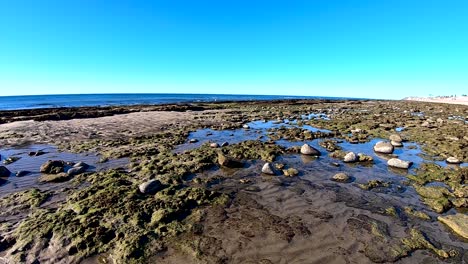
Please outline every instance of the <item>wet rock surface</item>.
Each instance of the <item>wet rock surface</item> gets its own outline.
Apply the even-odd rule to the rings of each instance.
[[[99,153],[102,161],[128,157],[128,168],[94,172],[93,165],[84,173],[64,173],[70,170],[82,170],[81,158],[54,158],[49,153],[29,158],[67,161],[64,166],[50,163],[42,176],[38,176],[39,164],[32,170],[25,166],[24,158],[5,166],[11,171],[27,169],[33,172],[20,178],[12,175],[5,180],[16,183],[20,179],[47,177],[66,178],[65,182],[43,183],[27,189],[3,195],[0,201],[0,257],[15,262],[109,263],[367,263],[371,262],[384,263],[463,263],[468,257],[463,233],[468,194],[466,163],[452,165],[446,161],[450,156],[466,161],[467,121],[452,116],[467,116],[468,110],[465,106],[430,104],[413,102],[349,101],[290,101],[277,103],[265,102],[225,103],[174,107],[175,112],[152,112],[153,107],[117,108],[133,113],[89,119],[27,123],[12,123],[0,129],[0,144],[22,144],[28,140],[58,144],[62,150]],[[391,157],[415,163],[407,170],[394,170],[386,165]],[[383,139],[391,139],[392,155],[380,155],[373,146]],[[8,121],[29,119],[33,113],[6,113]],[[300,148],[305,144],[326,155],[303,155]],[[260,173],[267,162],[278,176]],[[352,151],[355,162],[344,162],[345,156]],[[142,182],[158,191],[141,191]],[[37,113],[45,119],[58,110]],[[71,119],[66,110],[61,118]],[[211,143],[220,143],[223,147],[211,147]],[[404,146],[394,148],[395,143],[403,142]],[[156,177],[158,184],[147,181]]]

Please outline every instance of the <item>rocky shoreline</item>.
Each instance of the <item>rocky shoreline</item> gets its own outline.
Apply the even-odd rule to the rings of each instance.
[[[26,110],[0,112],[0,153],[2,160],[2,188],[9,188],[0,199],[0,262],[51,263],[276,263],[418,262],[468,263],[467,237],[468,177],[468,106],[404,101],[289,100],[270,102],[229,102],[174,105]],[[15,191],[16,167],[14,157],[22,157],[20,149],[32,144],[57,145],[62,153],[77,153],[100,156],[96,164],[124,158],[128,160],[127,166],[111,166],[104,169],[90,169],[78,160],[54,159],[26,176],[28,188]],[[2,156],[7,148],[11,156]],[[31,161],[38,158],[31,154]]]

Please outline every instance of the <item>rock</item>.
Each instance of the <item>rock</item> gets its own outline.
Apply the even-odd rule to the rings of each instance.
[[[227,142],[223,142],[221,145],[221,147],[225,147],[229,145],[229,143]]]
[[[66,181],[70,179],[69,175],[67,173],[61,172],[62,173],[55,174],[51,174],[41,175],[39,179],[39,182],[58,182],[62,182]]]
[[[334,181],[339,182],[346,183],[351,181],[351,178],[345,173],[338,173],[336,174],[332,177],[333,182]]]
[[[305,155],[320,156],[320,152],[316,149],[307,144],[304,144],[301,148],[300,150],[301,154]]]
[[[391,145],[395,147],[402,147],[403,146],[402,142],[391,141]]]
[[[21,177],[25,176],[31,172],[28,171],[21,170],[16,172],[16,177]]]
[[[61,160],[49,160],[40,167],[40,172],[43,173],[53,174],[57,174],[64,171],[65,162]]]
[[[268,174],[270,175],[274,175],[275,173],[271,164],[269,163],[265,163],[263,167],[262,168],[262,173]]]
[[[438,220],[452,229],[452,231],[468,240],[468,215],[460,213],[458,213],[454,215],[440,216],[439,215]]]
[[[358,158],[354,152],[350,152],[346,154],[343,160],[345,162],[350,163],[355,162],[359,159]]]
[[[289,168],[285,170],[283,170],[283,174],[287,177],[291,177],[296,176],[300,173],[299,172],[297,169],[293,168]]]
[[[404,161],[396,158],[392,158],[387,161],[387,164],[388,166],[403,169],[408,169],[412,164],[412,162],[408,161]]]
[[[213,148],[218,148],[219,146],[219,144],[217,143],[210,143],[210,147]]]
[[[81,161],[73,165],[73,167],[84,167],[82,168],[86,169],[90,166],[84,162]]]
[[[39,151],[33,151],[28,153],[29,156],[39,156],[45,154],[45,152],[41,150],[37,150]]]
[[[196,143],[199,141],[196,139],[191,139],[190,138],[189,143]]]
[[[0,166],[0,177],[9,177],[11,173],[5,166]]]
[[[153,179],[139,185],[139,191],[144,194],[155,194],[162,186],[161,182],[158,180]]]
[[[377,143],[376,144],[374,147],[374,151],[379,153],[388,154],[394,153],[393,152],[394,148],[392,144],[388,142],[381,141]]]
[[[69,169],[68,168],[67,174],[71,177],[82,173],[86,171],[86,168],[82,166],[80,167],[73,167]]]
[[[219,165],[231,168],[241,168],[244,166],[242,162],[231,158],[221,153],[219,153],[218,156],[218,163]]]
[[[9,157],[2,162],[7,165],[15,162],[20,159],[21,159],[20,157],[16,157],[12,156],[13,157]]]
[[[249,125],[245,124],[242,126],[244,129],[249,129],[250,128]]]
[[[396,134],[391,134],[393,135],[390,135],[389,139],[391,140],[389,141],[399,142],[401,143],[403,141],[400,135]]]
[[[460,164],[461,162],[460,160],[455,157],[450,157],[446,159],[446,162],[450,164]]]
[[[358,153],[358,161],[361,162],[371,162],[373,161],[373,157],[368,155],[366,155],[362,153]]]
[[[356,134],[364,132],[363,131],[363,130],[359,128],[355,128],[357,129],[351,130],[351,133]]]

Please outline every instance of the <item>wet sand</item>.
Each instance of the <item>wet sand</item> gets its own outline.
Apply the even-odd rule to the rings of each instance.
[[[1,197],[0,208],[8,213],[0,214],[0,262],[81,263],[360,263],[468,263],[468,245],[466,240],[438,221],[437,216],[459,213],[466,214],[466,208],[453,206],[439,213],[425,203],[410,175],[418,175],[424,164],[436,164],[442,170],[465,171],[467,152],[466,145],[468,106],[444,106],[415,102],[365,101],[361,102],[331,101],[277,103],[226,103],[176,111],[147,111],[118,114],[110,116],[66,120],[18,121],[0,125],[0,153],[2,160],[10,156],[21,156],[20,160],[5,166],[12,171],[28,170],[33,172],[23,177],[10,176],[0,187]],[[88,162],[92,169],[66,182],[42,184],[38,183],[40,165],[49,159]],[[414,163],[409,170],[391,169],[386,163],[390,156],[377,154],[372,150],[375,143],[397,132],[404,138],[403,147],[395,148],[394,155]],[[318,144],[326,139],[336,141],[343,152],[363,153],[374,158],[372,163],[345,163]],[[285,177],[279,169],[276,175],[261,174],[262,167],[272,156],[274,163],[298,170],[296,177]],[[149,179],[159,179],[165,187],[153,195],[136,194],[137,185]],[[31,200],[11,196],[35,188],[48,197],[34,206],[17,206]],[[227,155],[235,156],[243,162],[242,168],[228,168],[217,164],[216,155],[220,151]],[[40,240],[30,240],[21,233],[30,227],[50,229]],[[304,156],[293,149],[307,143],[320,151],[320,157]],[[458,186],[447,180],[434,180],[424,186],[446,186],[452,194]],[[346,172],[352,179],[347,184],[330,180],[338,172]],[[101,242],[88,242],[81,248],[78,237],[90,233]],[[35,215],[43,210],[54,224],[47,228]],[[452,154],[465,162],[459,165],[448,165],[443,159]],[[61,221],[71,221],[68,228],[84,230],[81,235],[58,227]],[[49,154],[32,158],[24,154],[40,148]],[[175,213],[159,217],[160,209],[152,209],[155,204]],[[376,179],[385,184],[367,189],[361,187]],[[133,209],[124,211],[113,220],[112,215],[120,207]],[[99,203],[104,197],[119,198],[112,203]],[[228,142],[229,146],[212,148],[208,144]],[[421,212],[429,218],[415,217],[411,212]],[[196,194],[184,196],[184,191],[197,189]],[[121,167],[117,175],[106,172]],[[90,219],[81,224],[72,219]],[[134,247],[132,243],[136,243],[138,251],[126,251]],[[172,205],[171,199],[183,199]],[[459,184],[466,186],[466,177]],[[101,235],[102,229],[110,235]],[[364,131],[350,132],[358,128]]]

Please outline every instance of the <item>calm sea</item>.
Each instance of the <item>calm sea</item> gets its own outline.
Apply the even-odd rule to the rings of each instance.
[[[72,95],[43,95],[21,96],[0,96],[0,110],[34,109],[41,108],[72,107],[95,106],[135,105],[179,103],[202,102],[231,101],[277,100],[280,99],[316,99],[320,98],[335,99],[344,99],[342,98],[291,96],[253,95],[234,95],[212,94],[76,94]]]

